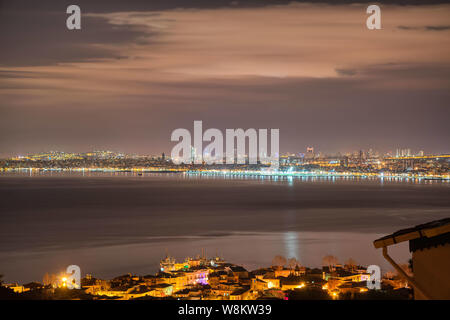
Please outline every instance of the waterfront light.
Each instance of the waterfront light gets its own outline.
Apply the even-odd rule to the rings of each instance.
[[[65,287],[66,287],[67,283],[67,278],[66,277],[62,277],[61,282],[62,280],[62,286]]]

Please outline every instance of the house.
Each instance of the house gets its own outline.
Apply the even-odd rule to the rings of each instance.
[[[252,281],[251,286],[252,290],[259,291],[263,291],[269,289],[268,284],[267,282],[262,280],[258,278],[253,278]]]
[[[132,299],[141,298],[147,296],[155,296],[150,288],[144,285],[140,285],[131,289],[127,292],[126,299]]]
[[[178,298],[189,299],[193,299],[202,298],[202,299],[206,298],[210,295],[211,291],[211,287],[208,285],[196,285],[173,293],[173,297]]]
[[[96,295],[103,296],[113,297],[118,298],[122,298],[126,299],[128,292],[133,289],[125,285],[121,285],[123,286],[117,286],[103,290],[96,290],[95,293]]]
[[[450,218],[446,218],[415,226],[415,227],[400,230],[390,235],[381,238],[374,241],[375,248],[382,248],[384,257],[395,269],[414,289],[414,297],[416,300],[433,299],[450,299]],[[412,254],[412,261],[413,277],[409,276],[388,254],[388,247],[404,241],[409,241],[409,249]]]
[[[249,296],[250,298],[250,293],[251,291],[249,286],[243,286],[235,290],[229,295],[229,299],[232,300],[248,300]]]
[[[110,283],[108,281],[94,278],[92,276],[88,276],[85,278],[81,279],[81,286],[85,291],[88,294],[96,295],[98,291],[106,291],[111,288],[110,287]]]
[[[4,284],[4,286],[11,289],[16,293],[22,293],[30,290],[29,286],[28,288],[17,284],[18,283],[13,283],[11,284]]]
[[[356,282],[354,281],[347,281],[338,286],[338,288],[339,292],[344,293],[356,293],[367,292],[368,290],[367,285],[367,281]]]
[[[172,295],[173,291],[173,286],[169,284],[161,283],[162,284],[157,284],[150,287],[149,286],[149,291],[148,295],[155,297],[167,297]]]
[[[350,281],[353,282],[359,282],[366,281],[370,279],[370,275],[367,273],[358,273],[352,272],[342,269],[338,269],[335,271],[330,272],[332,273],[324,273],[324,279],[327,280],[331,279],[338,280],[344,282]]]
[[[238,283],[222,283],[214,287],[212,287],[210,293],[218,298],[220,297],[220,299],[224,300],[228,300],[231,293],[233,293],[233,292],[241,287]]]
[[[291,275],[287,277],[280,278],[281,285],[281,289],[284,291],[288,290],[299,289],[305,287],[305,282],[304,282],[302,277],[298,276]]]
[[[234,275],[238,277],[238,279],[243,278],[248,278],[249,276],[249,274],[247,270],[241,266],[230,266],[229,268],[233,274]]]
[[[217,271],[209,274],[209,284],[212,285],[217,285],[220,283],[224,283],[228,282],[228,274],[226,271],[220,270],[222,271]]]
[[[311,269],[306,269],[306,270],[305,274],[309,277],[312,277],[318,279],[324,279],[324,273],[321,269],[315,268]]]
[[[268,283],[268,287],[269,289],[274,288],[281,288],[280,283],[280,279],[275,277],[275,276],[274,272],[270,272],[266,274],[261,278],[260,276],[260,280],[262,280]]]
[[[281,267],[279,268],[274,268],[274,276],[277,277],[287,277],[293,273],[293,270],[291,269]]]

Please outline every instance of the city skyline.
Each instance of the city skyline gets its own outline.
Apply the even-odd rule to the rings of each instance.
[[[377,157],[383,157],[387,156],[396,157],[421,156],[430,155],[446,155],[450,153],[443,152],[432,154],[421,149],[419,150],[408,148],[392,148],[386,151],[377,150],[372,148],[365,148],[357,150],[347,151],[328,152],[325,150],[316,150],[313,146],[305,147],[305,150],[299,150],[295,151],[293,150],[280,153],[280,156],[307,156],[310,152],[316,156],[334,157],[355,155],[356,156],[362,152],[365,154],[370,154]],[[102,153],[105,155],[111,155],[129,157],[160,157],[164,154],[165,158],[170,158],[170,154],[166,154],[166,152],[154,153],[127,153],[120,150],[100,149],[95,149],[78,152],[67,150],[50,150],[50,149],[40,152],[27,152],[20,154],[14,154],[4,158],[0,157],[0,159],[9,158],[25,158],[31,156],[38,156],[51,154],[84,155],[89,155],[91,156],[95,153]],[[247,152],[243,156],[248,157]]]
[[[68,31],[65,25],[66,3],[46,0],[38,5],[20,1],[5,1],[0,6],[0,28],[13,31],[0,33],[0,42],[5,49],[0,52],[0,157],[51,150],[83,151],[98,149],[109,149],[141,154],[169,154],[173,144],[169,135],[175,128],[191,128],[193,120],[202,120],[207,128],[280,128],[280,153],[303,151],[309,146],[332,153],[373,148],[384,152],[407,148],[432,154],[449,153],[450,49],[448,18],[450,6],[442,1],[427,2],[428,5],[417,5],[418,1],[399,1],[402,5],[382,5],[382,30],[368,30],[365,25],[367,3],[356,4],[352,1],[326,2],[321,4],[280,1],[262,1],[245,3],[222,1],[199,1],[188,6],[180,1],[152,2],[132,1],[126,4],[114,1],[107,4],[79,1],[82,12],[82,30]]]

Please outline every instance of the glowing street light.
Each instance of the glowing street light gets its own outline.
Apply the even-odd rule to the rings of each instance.
[[[61,282],[62,280],[62,286],[65,287],[67,286],[67,278],[66,277],[62,277]]]

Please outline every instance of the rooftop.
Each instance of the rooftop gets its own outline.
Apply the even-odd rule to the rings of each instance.
[[[375,248],[380,248],[402,242],[407,241],[413,240],[421,238],[431,238],[444,235],[445,234],[450,233],[450,218],[446,218],[434,221],[423,224],[418,225],[414,227],[400,230],[392,234],[378,239],[374,241]]]

